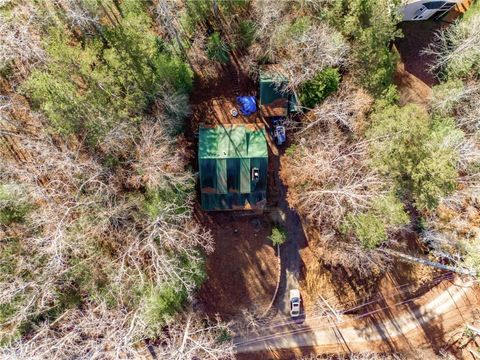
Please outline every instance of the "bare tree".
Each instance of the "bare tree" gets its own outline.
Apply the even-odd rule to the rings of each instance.
[[[192,43],[188,51],[188,56],[192,64],[192,67],[196,73],[200,73],[207,79],[215,79],[218,75],[218,63],[212,61],[207,55],[207,38],[204,32],[200,31],[196,31],[192,36]]]
[[[83,1],[73,0],[56,0],[56,3],[64,9],[67,18],[73,28],[77,28],[84,32],[88,32],[97,29],[100,25],[99,14],[95,12],[88,8],[87,3]]]
[[[295,89],[303,82],[311,79],[320,71],[327,67],[343,65],[346,61],[346,56],[349,50],[348,45],[340,33],[324,23],[317,23],[309,25],[305,30],[294,34],[289,29],[291,20],[290,15],[291,9],[288,2],[279,3],[270,0],[252,2],[254,17],[258,33],[262,35],[257,44],[252,47],[250,51],[254,58],[266,56],[279,65],[282,73],[288,76],[289,86]]]
[[[469,82],[465,84],[459,80],[454,81],[450,81],[444,84],[434,87],[433,92],[432,107],[434,111],[444,115],[454,115],[458,126],[464,131],[469,134],[474,134],[480,130],[480,84],[476,82]]]
[[[19,340],[0,350],[2,357],[21,360],[26,359],[38,360],[55,359],[67,359],[71,358],[82,359],[109,359],[140,358],[142,346],[142,324],[136,315],[119,310],[112,310],[104,303],[96,305],[90,303],[82,309],[76,309],[68,310],[51,323],[45,323],[38,328],[34,336],[28,340]]]
[[[344,129],[354,132],[358,131],[363,118],[374,101],[364,90],[353,87],[349,81],[344,80],[338,92],[330,96],[313,110],[313,116],[306,117],[307,124],[301,128],[298,132],[300,134],[311,131],[313,127],[320,126],[327,124],[335,124]]]
[[[168,135],[163,126],[157,123],[148,122],[141,127],[139,136],[132,139],[135,145],[133,152],[134,154],[132,165],[133,172],[129,181],[133,183],[151,188],[170,186],[177,188],[184,188],[193,182],[193,174],[183,171],[189,159],[183,154],[178,144],[178,140],[173,139]]]
[[[468,274],[473,275],[480,273],[480,259],[478,255],[480,246],[480,229],[475,220],[479,215],[480,211],[479,201],[480,197],[478,177],[471,182],[463,185],[464,188],[444,199],[438,208],[428,218],[427,224],[428,228],[422,233],[422,239],[431,250],[431,253],[435,259],[447,261],[454,270]]]
[[[299,130],[294,152],[282,158],[281,177],[289,187],[288,198],[290,206],[295,207],[304,218],[310,241],[314,242],[315,255],[324,263],[334,266],[340,266],[349,272],[354,272],[358,275],[367,277],[385,270],[388,264],[388,257],[383,254],[367,251],[353,238],[340,237],[341,228],[348,214],[369,211],[374,200],[387,194],[389,186],[385,178],[373,170],[369,163],[369,143],[365,141],[351,141],[343,130],[339,130],[336,119],[322,118],[310,127],[310,131]],[[354,117],[348,122],[355,128]],[[361,110],[355,114],[360,117]]]
[[[10,15],[0,14],[0,68],[4,67],[13,62],[20,73],[25,77],[28,73],[30,68],[36,64],[46,60],[46,55],[41,45],[39,33],[35,25],[39,19],[34,8],[31,4],[25,3],[15,5]]]
[[[278,53],[279,63],[288,76],[289,82],[289,86],[294,89],[304,82],[311,79],[320,71],[328,67],[339,66],[346,62],[346,56],[349,49],[347,44],[340,33],[324,24],[317,24],[311,26],[307,31],[299,36],[292,39],[284,44],[278,46]],[[283,50],[279,46],[284,46]]]
[[[474,14],[469,19],[464,21],[460,20],[453,25],[441,30],[437,31],[433,43],[421,52],[434,57],[434,60],[430,67],[431,72],[437,73],[442,70],[446,70],[450,73],[463,75],[478,63],[480,56],[480,38],[478,35],[480,32],[480,15]]]
[[[289,202],[298,209],[317,225],[328,223],[338,226],[346,213],[353,209],[367,209],[372,199],[387,190],[385,180],[368,166],[368,142],[362,142],[349,144],[341,133],[330,126],[330,130],[324,129],[324,139],[310,135],[308,140],[300,141],[299,148],[294,155],[285,159],[285,165],[288,165],[288,170],[282,170],[282,174],[289,184]]]
[[[142,309],[142,303],[133,307],[128,301],[133,287],[147,288],[175,281],[179,288],[191,297],[201,260],[199,249],[209,252],[213,251],[213,240],[210,233],[194,220],[192,213],[193,199],[191,194],[157,204],[156,216],[143,214],[144,198],[123,193],[115,180],[106,175],[101,166],[79,148],[73,150],[56,146],[48,135],[39,133],[38,138],[20,137],[15,146],[20,147],[29,154],[22,163],[13,157],[0,162],[0,184],[21,184],[23,196],[12,185],[6,189],[18,200],[27,202],[36,209],[28,214],[24,224],[4,231],[15,231],[23,250],[16,266],[19,273],[28,272],[34,275],[26,278],[4,274],[0,282],[0,304],[9,304],[16,300],[16,313],[0,326],[13,332],[26,321],[55,307],[63,290],[69,287],[67,275],[80,266],[104,271],[104,281],[108,281],[110,294],[118,300],[118,306],[104,310],[101,304],[92,304],[88,311],[84,308],[59,318],[55,325],[44,323],[32,333],[36,341],[21,339],[5,352],[11,354],[22,354],[29,358],[68,358],[72,356],[90,358],[94,355],[100,358],[131,357],[135,350],[133,343],[145,336],[147,327],[135,314]],[[167,189],[180,189],[192,180],[192,175],[184,170],[184,162],[172,140],[158,123],[146,121],[138,136],[119,131],[112,135],[114,146],[120,147],[121,141],[136,150],[128,160],[135,171],[149,171],[153,177],[139,180],[143,186]],[[93,330],[95,321],[103,335],[112,334],[103,339],[85,332]],[[110,257],[99,251],[99,240],[109,248]],[[80,261],[73,266],[70,262],[73,256]],[[174,254],[182,253],[181,258]]]
[[[179,15],[180,10],[177,3],[172,1],[163,1],[161,0],[157,2],[156,11],[156,19],[160,29],[164,31],[169,37],[171,41],[175,41],[179,48],[182,54],[186,58],[190,65],[192,69],[195,69],[188,56],[185,48],[182,41],[182,31],[181,26],[179,22]]]
[[[474,84],[466,87],[462,95],[463,95],[461,100],[456,107],[456,120],[459,126],[467,132],[470,133],[480,133],[480,84]]]
[[[185,93],[176,91],[168,86],[164,86],[155,102],[155,116],[154,121],[160,122],[165,131],[169,134],[177,134],[182,127],[186,118],[191,114],[191,108],[189,102],[189,96]]]
[[[156,351],[161,359],[170,360],[187,360],[197,358],[212,360],[234,359],[234,347],[232,342],[229,338],[230,331],[228,324],[223,323],[218,319],[214,322],[202,318],[198,315],[190,312],[185,315],[184,318],[174,322],[169,326],[160,339],[161,344]]]
[[[460,181],[465,182],[466,179],[478,179],[479,173],[475,166],[480,160],[480,144],[477,136],[475,135],[471,136],[465,135],[466,136],[458,141],[455,147],[458,152],[459,156],[457,167],[461,172],[465,175],[460,178]]]

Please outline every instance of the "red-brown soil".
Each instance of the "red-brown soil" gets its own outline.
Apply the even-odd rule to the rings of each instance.
[[[373,299],[381,299],[386,303],[401,301],[404,295],[423,294],[436,285],[434,278],[439,274],[436,270],[426,266],[401,262],[397,262],[384,274],[373,274],[369,279],[363,279],[340,268],[327,267],[309,246],[300,250],[303,265],[300,284],[303,291],[302,295],[303,303],[307,313],[316,314],[326,309],[325,305],[319,295],[328,301],[331,306],[338,310],[344,310],[349,309],[357,305]],[[397,296],[389,297],[398,287],[404,287],[407,291]]]
[[[403,62],[400,62],[397,66],[394,78],[394,83],[397,87],[399,94],[399,105],[403,106],[410,103],[415,103],[428,108],[431,98],[431,87],[419,78],[407,71]]]
[[[199,299],[206,312],[211,315],[218,314],[224,319],[233,319],[242,309],[251,308],[261,312],[269,303],[274,292],[277,278],[277,259],[268,237],[271,230],[271,222],[267,216],[235,212],[202,214],[202,223],[212,230],[216,243],[216,251],[207,258],[207,280],[199,291]],[[305,308],[315,313],[320,294],[338,309],[345,309],[373,298],[379,300],[377,304],[392,305],[409,296],[419,296],[427,293],[435,284],[432,280],[438,273],[419,265],[396,263],[393,269],[385,274],[372,279],[357,279],[342,272],[326,267],[308,246],[301,250],[302,266],[300,281]],[[190,126],[191,140],[195,144],[194,135],[200,123],[251,123],[263,121],[259,116],[233,118],[229,113],[237,95],[256,95],[256,85],[247,77],[247,72],[239,66],[239,60],[231,64],[219,68],[217,80],[209,81],[198,79],[192,99],[193,109]],[[411,24],[402,25],[406,38],[397,42],[403,63],[399,65],[395,78],[399,91],[401,104],[414,102],[427,106],[432,86],[437,80],[428,72],[425,65],[428,61],[419,51],[431,41],[432,30],[443,26],[437,23],[431,24],[422,23],[419,30]],[[274,183],[273,167],[269,166],[269,206],[276,206],[278,192]],[[406,283],[409,289],[394,296],[389,296]],[[383,346],[372,344],[371,350],[385,351]],[[278,358],[289,359],[295,357],[280,353]],[[276,148],[271,145],[269,165],[274,164],[271,151]],[[248,359],[256,358],[250,353]]]
[[[208,217],[207,227],[211,230],[216,242],[214,253],[209,256],[207,262],[207,270],[208,278],[200,290],[199,297],[206,311],[210,315],[218,314],[225,319],[231,319],[243,309],[252,309],[262,313],[269,304],[275,290],[278,273],[277,260],[274,249],[268,237],[271,232],[271,226],[264,216],[243,212],[230,212],[228,213],[211,213]]]
[[[312,320],[305,330],[304,335],[299,335],[299,325],[293,327],[291,332],[285,332],[285,337],[289,336],[300,341],[303,337],[307,337],[308,330],[312,332],[318,331],[327,335],[330,327],[336,328],[334,333],[338,334],[337,340],[332,342],[325,338],[318,338],[317,347],[293,347],[287,350],[271,350],[260,353],[239,355],[237,359],[297,359],[303,355],[311,354],[334,355],[344,355],[348,358],[349,354],[363,352],[388,353],[399,354],[401,359],[438,359],[440,354],[446,350],[457,359],[475,359],[470,350],[477,351],[479,337],[473,338],[464,332],[466,325],[478,326],[480,318],[480,289],[477,285],[469,286],[457,280],[443,280],[436,288],[421,296],[409,295],[404,297],[404,301],[386,304],[381,302],[363,310],[363,317],[344,317],[342,322],[333,326],[334,322],[326,320]],[[432,304],[438,303],[437,306],[442,306],[445,302],[437,303],[442,296],[450,304],[437,315],[430,314]],[[348,338],[355,338],[350,329],[355,329],[360,336],[355,343],[347,341],[342,337],[342,331]],[[387,323],[393,324],[394,329],[407,328],[404,332],[393,331],[393,334],[387,331]],[[421,320],[424,316],[431,317],[429,321]],[[379,335],[384,341],[378,340]],[[411,319],[405,323],[405,318]]]

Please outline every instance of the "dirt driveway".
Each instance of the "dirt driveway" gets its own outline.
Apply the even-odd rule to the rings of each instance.
[[[278,155],[271,154],[270,159],[274,187],[278,193],[276,206],[278,211],[283,215],[282,225],[287,232],[287,241],[280,247],[281,255],[281,278],[278,293],[272,311],[270,315],[282,318],[289,317],[290,313],[289,293],[291,289],[300,289],[299,280],[302,263],[300,252],[301,248],[307,247],[307,241],[301,220],[297,212],[289,207],[286,197],[287,195],[287,189],[279,175],[280,159]],[[284,148],[274,152],[283,154]]]

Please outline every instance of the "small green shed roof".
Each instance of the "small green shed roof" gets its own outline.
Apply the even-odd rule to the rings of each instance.
[[[287,84],[287,80],[284,76],[280,75],[274,75],[267,73],[260,73],[260,105],[267,105],[272,103],[277,100],[282,99],[288,100],[288,93],[280,90],[279,86],[276,85],[281,83],[280,87]]]
[[[290,113],[297,112],[297,101],[295,95],[286,89],[288,83],[288,79],[280,73],[274,71],[262,70],[260,73],[260,109],[264,117],[286,116]]]

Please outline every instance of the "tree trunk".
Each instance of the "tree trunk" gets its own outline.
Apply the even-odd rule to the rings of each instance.
[[[400,252],[388,249],[379,249],[377,250],[386,254],[394,256],[404,260],[408,262],[419,263],[423,265],[434,267],[443,270],[450,271],[464,275],[473,276],[477,276],[477,272],[475,270],[466,268],[457,267],[446,265],[436,262],[411,256]]]

